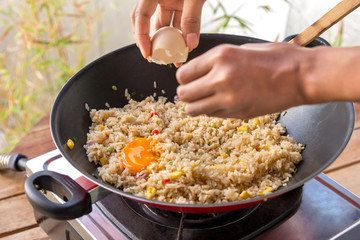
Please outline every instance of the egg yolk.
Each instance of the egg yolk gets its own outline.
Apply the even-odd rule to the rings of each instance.
[[[144,167],[148,166],[151,162],[156,160],[156,154],[152,149],[153,143],[154,145],[154,140],[146,138],[133,138],[125,147],[122,151],[121,154],[121,159],[123,167],[128,168],[128,169],[136,172],[140,172]]]

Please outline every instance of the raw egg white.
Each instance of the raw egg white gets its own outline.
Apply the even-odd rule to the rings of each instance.
[[[156,153],[152,150],[153,145],[155,141],[153,139],[149,138],[133,138],[125,147],[122,151],[121,154],[121,158],[122,164],[124,168],[127,168],[132,171],[139,172],[145,167],[149,165],[152,161],[156,161],[157,157]]]
[[[188,47],[187,47],[184,39],[180,30],[174,27],[163,27],[155,32],[151,39],[152,47],[152,53],[150,57],[151,61],[152,61],[158,64],[165,65],[173,63],[181,63],[186,61],[188,56]]]

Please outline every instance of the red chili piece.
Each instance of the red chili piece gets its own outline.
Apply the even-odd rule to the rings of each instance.
[[[152,132],[152,135],[158,135],[159,133],[160,132],[156,129],[155,128]]]
[[[171,180],[169,179],[164,179],[162,182],[165,184]]]
[[[151,117],[156,116],[154,115],[158,116],[159,115],[155,112],[153,112],[152,114],[151,112]]]

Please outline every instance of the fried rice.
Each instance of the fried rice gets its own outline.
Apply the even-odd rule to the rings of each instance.
[[[89,160],[99,165],[99,174],[104,181],[110,183],[128,193],[141,197],[162,201],[186,204],[203,204],[232,202],[265,195],[277,190],[280,186],[285,186],[296,170],[296,166],[302,159],[301,153],[303,146],[287,134],[284,126],[276,122],[280,114],[271,114],[252,119],[224,119],[205,116],[191,117],[187,116],[184,111],[185,102],[177,101],[173,103],[167,101],[163,96],[156,100],[151,96],[142,101],[129,100],[129,103],[122,108],[112,108],[101,110],[91,109],[90,116],[92,121],[85,146]],[[152,150],[157,153],[157,160],[152,162],[139,172],[134,172],[123,166],[120,153],[127,144],[135,137],[149,138],[153,139],[155,143]],[[158,130],[158,134],[152,135],[154,129]]]

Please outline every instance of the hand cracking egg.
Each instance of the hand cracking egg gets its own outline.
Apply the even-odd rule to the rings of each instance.
[[[165,65],[173,63],[181,63],[186,61],[188,56],[188,48],[182,35],[181,31],[174,27],[163,27],[155,32],[151,39],[152,47],[152,52],[150,58],[150,60],[158,64]]]
[[[157,159],[156,153],[152,150],[153,148],[154,140],[150,138],[133,138],[125,147],[122,151],[121,154],[121,159],[123,167],[127,168],[132,171],[136,172],[140,172],[143,168],[149,165],[149,164]]]

